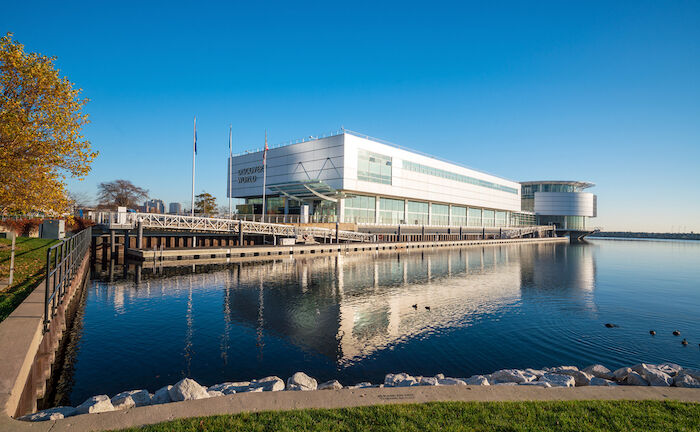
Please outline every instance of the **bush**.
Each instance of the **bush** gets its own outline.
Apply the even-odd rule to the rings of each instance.
[[[9,219],[2,221],[2,224],[19,235],[25,237],[30,236],[32,232],[40,226],[43,221],[38,218],[25,218],[23,219]]]
[[[95,222],[91,220],[75,216],[67,219],[66,222],[66,230],[72,232],[78,232],[88,227],[94,226]]]

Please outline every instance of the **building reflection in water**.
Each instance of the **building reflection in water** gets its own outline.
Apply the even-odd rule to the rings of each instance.
[[[255,334],[258,361],[265,357],[265,336],[281,338],[303,349],[332,359],[340,367],[354,363],[376,352],[412,339],[426,337],[450,328],[467,327],[489,315],[496,315],[515,308],[535,294],[540,297],[543,290],[551,290],[552,296],[567,297],[567,306],[584,311],[595,311],[592,295],[595,285],[594,247],[590,245],[536,244],[422,251],[384,252],[287,258],[278,260],[197,266],[194,274],[189,267],[164,269],[154,276],[144,269],[144,280],[135,287],[131,282],[116,282],[97,289],[108,289],[116,310],[123,309],[125,298],[186,296],[185,319],[187,323],[183,353],[188,374],[192,357],[193,323],[197,318],[196,296],[193,303],[193,290],[215,287],[221,289],[223,329],[219,337],[219,352],[224,365],[228,363],[232,350],[229,339],[233,326],[249,327]]]

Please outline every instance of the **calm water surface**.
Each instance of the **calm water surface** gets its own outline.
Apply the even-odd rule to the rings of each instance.
[[[403,371],[420,375],[468,376],[504,368],[540,367],[567,364],[583,367],[596,361],[613,368],[634,363],[671,361],[689,367],[700,367],[700,241],[663,241],[593,240],[586,244],[538,244],[393,253],[375,253],[293,258],[262,262],[166,269],[163,274],[146,275],[138,285],[131,280],[109,282],[94,280],[86,295],[85,303],[74,330],[56,400],[75,405],[94,394],[114,394],[124,390],[145,388],[153,392],[188,375],[204,385],[276,375],[285,379],[299,369],[320,380],[338,379],[345,385],[363,381],[382,382],[386,373]],[[675,328],[683,332],[680,338],[670,334]],[[681,346],[682,336],[690,340],[690,346]],[[610,330],[603,325],[608,322],[620,325]]]

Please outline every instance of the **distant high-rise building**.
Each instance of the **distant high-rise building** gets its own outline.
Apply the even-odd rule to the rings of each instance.
[[[165,206],[163,201],[159,199],[152,199],[145,202],[144,205],[144,211],[147,213],[165,213]]]
[[[169,204],[169,213],[172,214],[181,214],[182,212],[182,207],[181,203],[177,202],[173,202]]]

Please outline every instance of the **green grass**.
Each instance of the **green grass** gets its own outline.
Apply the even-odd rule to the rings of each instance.
[[[0,293],[0,321],[4,320],[33,290],[43,280],[47,249],[55,240],[22,237],[16,237],[15,266],[13,285]],[[9,275],[11,240],[7,239],[0,239],[0,279],[6,280]]]
[[[193,418],[173,421],[137,428],[127,429],[123,431],[325,431],[354,431],[358,430],[407,431],[541,431],[545,430],[568,431],[700,431],[700,404],[665,401],[550,401],[544,402],[437,402],[421,404],[388,405],[338,409],[324,409],[280,411]]]

